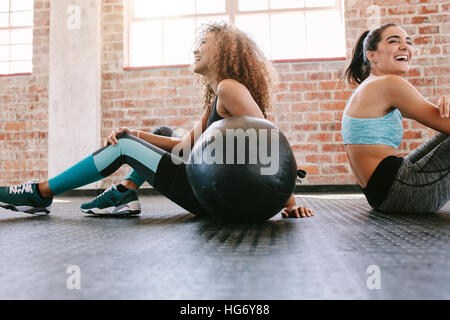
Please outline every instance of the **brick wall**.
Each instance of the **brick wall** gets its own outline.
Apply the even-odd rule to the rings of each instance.
[[[342,145],[340,121],[345,104],[353,88],[346,86],[337,89],[337,82],[348,60],[285,63],[276,63],[280,81],[276,89],[273,108],[269,116],[286,134],[293,147],[298,164],[309,172],[305,184],[354,184]],[[103,0],[102,108],[103,136],[119,126],[126,126],[149,130],[161,124],[189,130],[201,113],[199,92],[189,68],[173,68],[124,71],[123,67],[126,30],[123,0]],[[48,1],[36,1],[37,10],[35,17],[39,42],[35,37],[35,71],[32,76],[0,78],[0,169],[0,184],[12,181],[18,182],[29,177],[44,178],[46,174],[47,101],[48,39]],[[416,55],[408,78],[424,96],[436,103],[439,95],[450,93],[450,1],[434,0],[345,0],[347,54],[349,58],[355,40],[372,23],[377,22],[376,13],[380,13],[379,22],[396,22],[403,26],[413,38]],[[434,133],[415,122],[404,120],[405,134],[400,149],[403,154],[408,153]],[[105,187],[125,174],[128,168],[124,168],[103,183]],[[22,153],[27,149],[25,162]]]
[[[355,184],[342,144],[340,119],[346,102],[352,91],[351,87],[336,88],[338,80],[348,60],[311,62],[285,63],[276,63],[280,81],[277,86],[270,118],[286,133],[295,153],[298,164],[309,171],[305,184]],[[122,0],[104,0],[104,13],[103,100],[104,134],[121,125],[150,129],[159,125],[168,125],[187,128],[192,125],[201,112],[198,89],[193,81],[192,72],[187,68],[128,71],[122,71],[124,20],[122,16],[123,9]],[[450,1],[426,0],[346,0],[345,5],[347,56],[349,58],[355,40],[379,14],[381,23],[392,21],[402,25],[413,38],[416,54],[410,74],[408,78],[425,96],[435,102],[439,94],[449,94],[450,70]],[[431,135],[431,131],[412,121],[404,121],[405,131],[404,140],[400,148],[402,153],[407,154]]]
[[[26,181],[46,179],[48,163],[47,159],[48,145],[47,141],[48,133],[48,84],[49,52],[49,19],[50,15],[49,0],[35,0],[33,47],[33,71],[32,75],[12,76],[0,76],[0,185]]]

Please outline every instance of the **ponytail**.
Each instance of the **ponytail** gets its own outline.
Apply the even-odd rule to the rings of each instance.
[[[344,73],[342,77],[346,80],[351,84],[361,84],[370,74],[371,70],[370,61],[367,59],[366,54],[367,51],[376,51],[382,35],[383,31],[389,27],[396,26],[398,25],[394,23],[386,23],[369,31],[365,31],[360,37],[357,42],[353,50],[352,54],[352,58],[350,64]]]
[[[353,49],[351,62],[347,69],[345,70],[344,77],[349,83],[354,84],[360,84],[369,76],[370,72],[370,63],[367,59],[365,55],[366,50],[364,50],[364,42],[366,38],[370,31],[365,31],[360,37]]]

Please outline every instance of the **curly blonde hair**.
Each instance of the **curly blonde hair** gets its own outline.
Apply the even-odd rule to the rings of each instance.
[[[225,79],[233,79],[246,86],[253,98],[260,108],[264,116],[267,117],[266,111],[270,109],[275,72],[271,64],[264,56],[262,52],[248,35],[230,24],[223,22],[220,23],[213,22],[202,25],[200,31],[199,42],[203,39],[208,32],[216,32],[216,45],[212,52],[209,68],[217,73],[217,83]],[[197,79],[202,87],[203,95],[203,108],[209,111],[216,95],[205,77],[197,74]]]

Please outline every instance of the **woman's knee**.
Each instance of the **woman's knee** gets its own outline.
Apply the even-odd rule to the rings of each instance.
[[[117,140],[126,139],[130,139],[134,140],[136,137],[133,135],[125,133],[121,133],[116,136]]]

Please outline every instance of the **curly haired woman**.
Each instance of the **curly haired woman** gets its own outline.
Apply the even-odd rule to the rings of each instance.
[[[201,34],[199,46],[194,51],[195,60],[193,70],[199,78],[203,91],[203,115],[193,128],[182,138],[168,137],[122,127],[113,131],[105,140],[102,148],[57,176],[45,182],[0,188],[0,205],[6,208],[31,213],[48,213],[52,202],[53,196],[102,179],[113,173],[125,162],[134,169],[122,183],[117,186],[113,186],[91,202],[83,204],[81,208],[83,212],[97,214],[140,214],[140,207],[135,190],[146,180],[159,192],[188,211],[199,216],[208,216],[208,212],[202,207],[193,192],[187,178],[185,165],[181,160],[174,164],[172,150],[192,147],[198,137],[198,132],[204,132],[213,122],[233,116],[248,116],[265,118],[271,99],[271,67],[253,41],[241,31],[225,23],[218,24],[213,23],[205,26]],[[282,213],[283,217],[307,217],[313,215],[312,210],[304,207],[297,207],[293,194]]]
[[[342,123],[342,135],[347,155],[357,183],[361,186],[370,205],[376,210],[387,213],[403,212],[407,213],[422,212],[435,212],[444,206],[450,199],[450,123],[449,114],[450,96],[441,96],[437,106],[426,100],[403,76],[408,72],[413,54],[412,41],[405,30],[395,24],[389,23],[363,33],[356,44],[350,65],[346,71],[345,76],[348,82],[359,84],[348,102],[344,112]],[[439,132],[439,133],[404,158],[398,156],[397,149],[401,142],[403,133],[402,117],[413,119]]]

